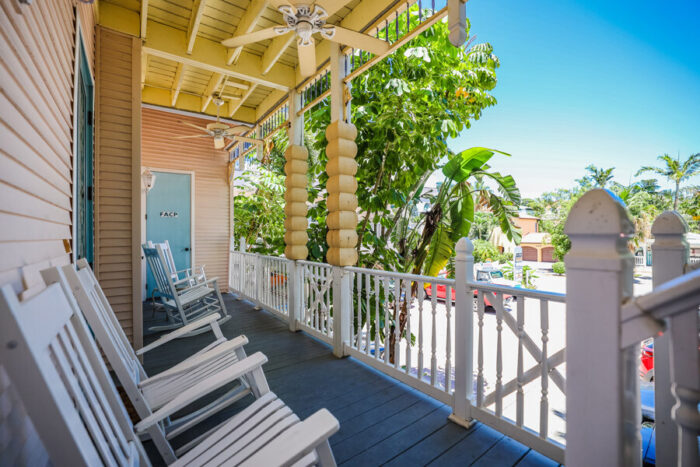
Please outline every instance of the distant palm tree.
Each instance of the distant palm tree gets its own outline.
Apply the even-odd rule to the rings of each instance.
[[[613,167],[606,169],[598,168],[593,165],[589,165],[586,169],[589,173],[587,177],[598,187],[605,188],[606,185],[613,177],[612,173],[615,168]]]
[[[681,183],[695,175],[700,174],[700,152],[689,156],[686,160],[681,163],[680,158],[675,159],[666,154],[657,157],[664,163],[661,167],[645,166],[639,169],[636,174],[636,177],[643,173],[650,172],[663,176],[675,183],[675,187],[673,208],[676,210],[678,205],[678,200]]]

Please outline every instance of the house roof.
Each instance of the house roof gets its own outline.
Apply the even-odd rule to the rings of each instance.
[[[544,244],[548,243],[549,238],[549,234],[545,232],[533,232],[527,234],[522,237],[521,243],[540,243]]]

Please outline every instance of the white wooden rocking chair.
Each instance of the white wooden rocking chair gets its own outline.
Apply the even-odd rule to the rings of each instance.
[[[188,283],[191,285],[206,282],[206,277],[204,264],[197,269],[193,268],[186,268],[178,271],[177,269],[168,239],[160,243],[155,243],[149,240],[142,246],[149,248],[155,248],[156,245],[160,245],[163,251],[167,266],[175,283],[179,282],[183,279],[189,279]]]
[[[46,284],[61,282],[67,290],[71,290],[99,345],[141,420],[149,416],[184,390],[195,385],[205,375],[212,375],[247,357],[242,347],[249,341],[243,335],[229,341],[223,335],[217,323],[218,314],[209,315],[161,337],[149,345],[135,352],[131,346],[87,261],[82,259],[78,261],[78,271],[71,265],[50,268],[40,272]],[[177,419],[166,421],[163,425],[163,433],[158,432],[153,441],[165,460],[174,460],[175,456],[169,441],[231,404],[251,393],[258,394],[250,388],[251,381],[242,378],[233,388],[198,410]],[[147,375],[137,356],[145,353],[200,328],[212,328],[215,340],[189,358],[169,369],[151,377]],[[176,451],[178,455],[186,451],[190,442]]]
[[[150,331],[161,331],[175,329],[187,325],[193,320],[215,313],[220,313],[219,324],[223,324],[230,319],[217,283],[218,278],[212,278],[200,283],[192,285],[189,277],[175,281],[166,266],[167,262],[164,252],[161,246],[156,243],[155,248],[150,248],[144,243],[143,250],[147,261],[156,282],[160,302],[165,308],[170,324],[150,327]],[[195,335],[207,330],[194,330],[188,335]]]
[[[57,282],[20,304],[11,286],[6,285],[0,291],[0,364],[21,398],[23,405],[51,460],[54,465],[87,466],[104,465],[133,466],[150,464],[83,318],[69,290]],[[196,401],[200,396],[243,376],[256,380],[261,390],[260,399],[215,429],[186,455],[176,461],[175,465],[239,465],[252,466],[313,465],[332,466],[336,465],[327,439],[339,429],[338,421],[324,408],[302,422],[268,388],[261,366],[267,361],[264,355],[256,353],[212,378],[206,378],[196,385],[184,391],[158,411],[136,426],[141,431],[159,430],[159,424],[173,413]],[[9,432],[10,441],[24,433]]]

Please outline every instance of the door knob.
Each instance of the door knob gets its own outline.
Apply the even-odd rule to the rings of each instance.
[[[191,250],[190,249],[189,247],[185,247],[184,250],[185,251],[187,252]]]

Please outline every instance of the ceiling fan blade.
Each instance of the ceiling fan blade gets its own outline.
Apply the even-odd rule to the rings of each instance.
[[[207,134],[208,135],[195,135],[179,136],[175,136],[172,138],[176,139],[180,139],[199,138],[208,138],[211,136]]]
[[[309,45],[301,45],[300,41],[298,41],[297,46],[300,70],[301,77],[308,77],[313,75],[316,71],[315,42],[311,37]]]
[[[332,16],[349,2],[349,0],[318,0],[314,3],[320,6],[327,12],[329,17]]]
[[[225,135],[225,136],[229,137],[239,135],[247,131],[251,130],[251,128],[244,126],[234,126],[236,127],[231,127],[224,131]]]
[[[264,143],[264,140],[253,138],[246,137],[242,136],[234,136],[232,138],[234,141],[238,141],[245,142],[253,144],[260,144]]]
[[[372,53],[376,55],[380,55],[386,52],[389,48],[389,43],[366,34],[354,31],[337,26],[334,26],[336,32],[330,40],[336,42],[355,48],[364,50]]]
[[[208,129],[205,127],[200,126],[186,121],[180,121],[181,124],[187,125],[194,128],[198,129],[205,132],[208,132]]]
[[[280,34],[276,31],[276,27],[270,27],[254,32],[233,37],[220,42],[226,47],[232,48],[237,47],[275,37]]]

